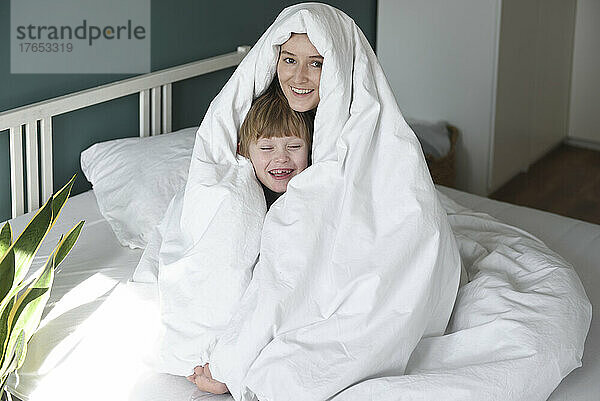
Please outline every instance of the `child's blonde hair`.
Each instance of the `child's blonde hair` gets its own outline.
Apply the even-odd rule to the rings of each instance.
[[[289,106],[288,102],[280,88],[277,77],[275,77],[272,83],[264,94],[255,99],[240,129],[238,137],[239,147],[238,152],[243,156],[249,158],[249,146],[260,138],[283,137],[295,136],[304,140],[309,150],[312,146],[312,139],[314,119],[314,111],[302,112],[295,111]]]

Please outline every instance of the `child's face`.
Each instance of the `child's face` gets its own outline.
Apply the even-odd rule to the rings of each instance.
[[[257,177],[261,183],[271,190],[278,193],[282,193],[286,191],[287,185],[291,178],[298,174],[307,167],[309,150],[304,140],[295,136],[283,137],[260,138],[249,146],[249,155]]]

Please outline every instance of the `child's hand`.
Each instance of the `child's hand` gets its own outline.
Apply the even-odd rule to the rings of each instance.
[[[209,392],[215,394],[223,394],[229,392],[228,388],[225,384],[213,379],[209,367],[208,363],[203,366],[198,366],[194,368],[194,373],[186,378],[189,381],[196,384],[198,388],[202,391]]]

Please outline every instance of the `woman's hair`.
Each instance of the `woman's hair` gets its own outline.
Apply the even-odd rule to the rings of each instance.
[[[238,153],[245,157],[249,158],[249,148],[251,144],[261,138],[282,137],[296,136],[304,140],[310,150],[312,146],[312,138],[314,122],[314,111],[302,112],[298,112],[291,109],[285,96],[281,90],[276,76],[266,92],[253,101],[253,103],[240,129],[238,139],[239,146]]]

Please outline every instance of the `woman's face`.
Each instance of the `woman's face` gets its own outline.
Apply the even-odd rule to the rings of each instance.
[[[281,88],[286,97],[291,108],[296,111],[303,112],[314,109],[319,104],[319,87],[323,58],[318,52],[308,38],[307,34],[292,34],[290,38],[281,46],[280,54],[277,66],[277,74]]]

